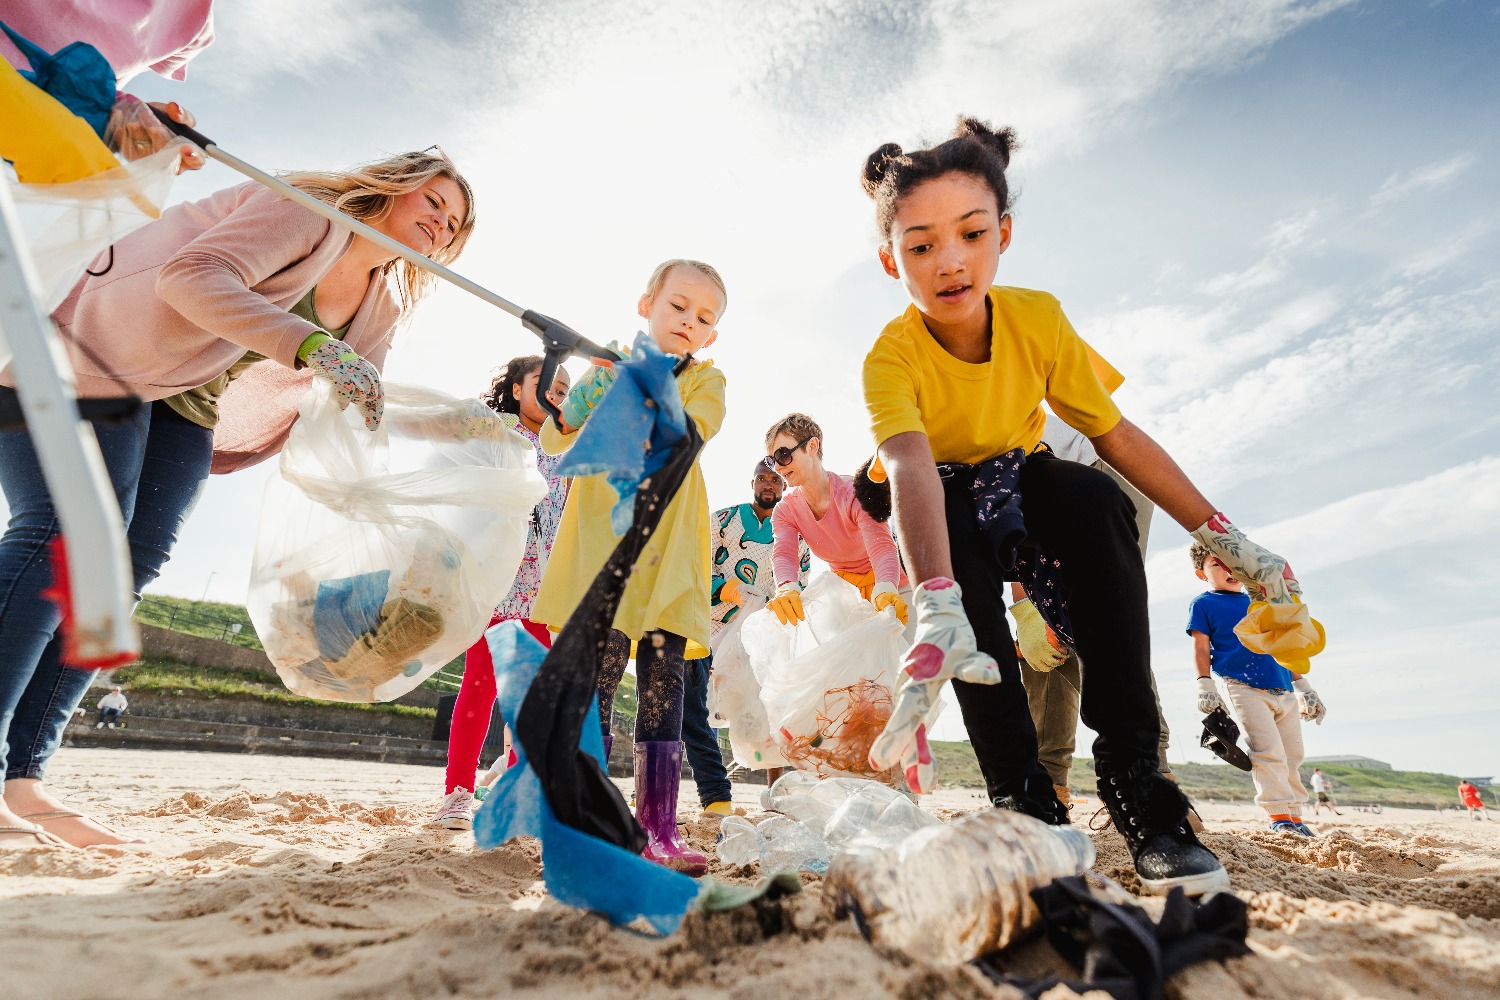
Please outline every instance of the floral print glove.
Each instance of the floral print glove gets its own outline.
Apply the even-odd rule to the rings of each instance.
[[[314,373],[330,380],[339,398],[341,410],[352,403],[360,408],[367,428],[372,432],[378,427],[383,414],[384,400],[380,373],[374,366],[340,341],[330,337],[301,358]]]
[[[892,714],[880,736],[873,742],[868,760],[875,769],[884,770],[900,762],[911,790],[920,794],[931,791],[937,782],[924,720],[935,702],[943,682],[953,679],[979,684],[997,684],[1001,678],[995,659],[977,650],[977,641],[963,608],[961,589],[952,579],[937,577],[920,584],[912,594],[917,616],[916,639],[903,661],[902,673],[896,685]]]

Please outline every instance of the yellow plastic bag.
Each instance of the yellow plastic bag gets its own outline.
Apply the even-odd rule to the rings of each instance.
[[[1252,602],[1245,617],[1233,629],[1244,646],[1253,652],[1270,655],[1294,673],[1305,674],[1310,670],[1309,658],[1323,651],[1326,645],[1326,632],[1321,623],[1311,617],[1309,609],[1293,595],[1293,603]]]

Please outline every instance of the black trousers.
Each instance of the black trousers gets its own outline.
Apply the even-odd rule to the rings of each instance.
[[[636,645],[637,710],[634,734],[634,742],[680,742],[682,735],[684,704],[685,668],[684,654],[686,639],[682,636],[663,631],[647,631]],[[630,640],[622,631],[611,629],[598,670],[597,688],[601,728],[608,737],[614,697],[630,657]]]
[[[1040,547],[1060,561],[1077,651],[1083,664],[1080,717],[1097,735],[1093,748],[1097,768],[1122,770],[1138,759],[1156,760],[1159,728],[1150,672],[1146,582],[1133,504],[1106,473],[1041,452],[1028,458],[1020,473],[1023,512],[1028,535],[1022,547]],[[1037,740],[1006,615],[1007,593],[1000,558],[978,528],[973,500],[964,484],[945,478],[945,510],[953,571],[980,649],[998,661],[1002,680],[995,686],[953,681],[954,692],[991,796],[1008,792],[1021,779],[1045,775],[1037,759]]]

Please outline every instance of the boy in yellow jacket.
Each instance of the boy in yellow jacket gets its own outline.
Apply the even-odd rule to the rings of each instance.
[[[598,697],[607,757],[613,741],[609,723],[614,694],[636,643],[638,695],[634,748],[637,818],[649,838],[644,857],[696,877],[706,871],[707,858],[687,848],[676,827],[676,804],[683,754],[681,740],[685,660],[708,655],[711,558],[709,548],[710,512],[702,469],[696,462],[635,565],[598,668]],[[603,474],[575,479],[531,618],[560,631],[618,541],[611,527],[611,511],[618,498]],[[674,259],[657,266],[637,307],[656,345],[666,354],[690,355],[714,343],[728,297],[717,270],[698,261]],[[677,378],[684,409],[705,442],[718,433],[725,414],[724,375],[708,361],[696,361]],[[551,455],[567,450],[615,377],[611,367],[592,368],[570,393],[562,409],[562,428],[549,419],[540,436],[543,449]]]

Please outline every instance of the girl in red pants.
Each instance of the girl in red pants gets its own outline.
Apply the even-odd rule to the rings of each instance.
[[[539,470],[548,483],[548,492],[534,510],[526,550],[511,591],[495,611],[491,623],[518,619],[525,629],[545,645],[551,646],[548,628],[529,619],[567,497],[568,480],[555,474],[562,457],[544,454],[537,435],[547,414],[536,401],[536,389],[543,361],[542,356],[525,356],[512,359],[502,368],[483,399],[510,426],[534,445]],[[450,731],[444,797],[431,825],[465,831],[472,828],[472,804],[481,750],[487,736],[496,696],[496,683],[491,654],[483,636],[466,652],[463,678],[454,707]],[[560,367],[547,395],[554,405],[561,405],[570,390],[567,372]]]

